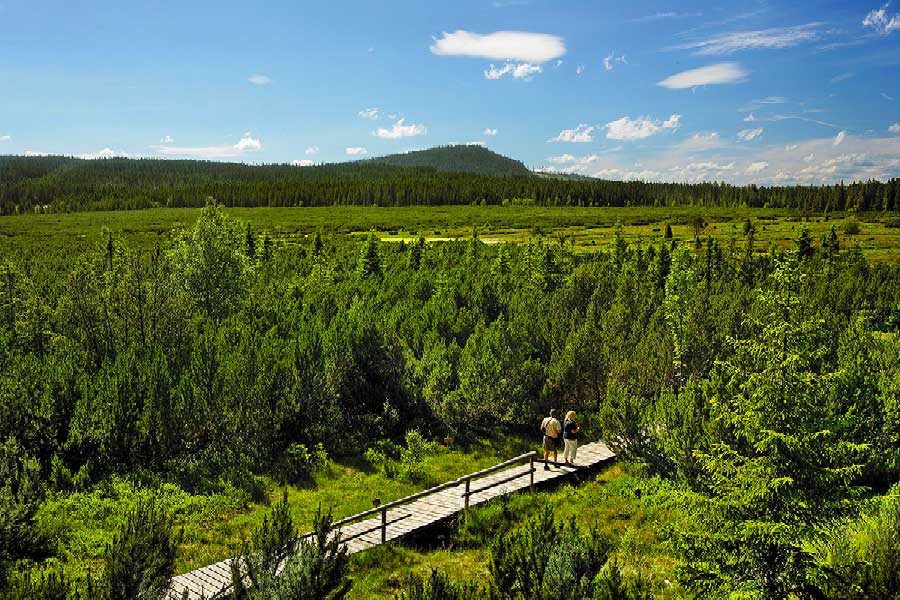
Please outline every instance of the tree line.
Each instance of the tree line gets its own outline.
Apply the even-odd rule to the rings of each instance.
[[[304,167],[283,164],[255,165],[188,160],[134,159],[120,158],[93,160],[59,157],[0,157],[0,215],[46,212],[134,209],[158,207],[202,207],[211,196],[227,206],[255,207],[260,206],[281,207],[351,205],[412,206],[472,204],[497,205],[523,200],[543,206],[655,206],[776,207],[812,212],[833,211],[900,211],[900,179],[821,186],[737,186],[716,182],[692,184],[549,177],[519,174],[515,169],[500,168],[501,175],[470,172],[445,172],[431,166],[408,166],[374,160]],[[444,157],[436,157],[436,164],[443,165]],[[447,158],[448,169],[457,163]]]

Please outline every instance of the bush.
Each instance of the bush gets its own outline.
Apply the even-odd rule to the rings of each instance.
[[[427,441],[417,430],[409,430],[405,436],[405,446],[400,446],[389,440],[380,440],[372,447],[365,451],[364,456],[367,462],[387,477],[392,479],[396,478],[413,483],[422,483],[428,480],[424,465],[424,461],[427,456],[433,454],[436,448],[436,443]]]
[[[308,450],[304,444],[294,443],[289,446],[285,452],[285,475],[287,480],[292,483],[298,483],[311,480],[312,475],[327,464],[328,456],[323,444],[319,443],[313,451]]]
[[[847,235],[858,235],[860,232],[860,226],[858,221],[854,218],[850,216],[845,222],[843,226],[844,233]]]
[[[172,536],[172,522],[162,507],[155,499],[145,500],[141,499],[130,513],[106,549],[103,588],[109,600],[147,600],[164,598],[174,568],[177,546],[182,535]]]
[[[446,576],[433,569],[428,579],[411,576],[406,583],[406,589],[399,597],[395,596],[396,600],[478,600],[485,597],[485,592],[472,582],[455,584]]]
[[[0,444],[0,590],[4,590],[5,576],[9,564],[19,558],[39,556],[45,552],[47,541],[38,528],[34,518],[43,497],[43,486],[39,476],[40,467],[37,461],[26,453],[15,438],[11,438]]]
[[[548,597],[557,600],[573,600],[591,597],[595,590],[595,577],[606,562],[613,547],[612,541],[592,529],[587,535],[580,532],[573,519],[564,525],[554,524],[550,507],[546,507],[520,527],[501,537],[491,548],[490,570],[493,579],[492,592],[499,598],[522,598],[526,600],[541,600]]]
[[[39,578],[33,578],[30,572],[26,571],[14,580],[8,592],[4,597],[7,600],[66,600],[70,592],[71,585],[61,572],[53,571],[42,571]]]
[[[317,509],[311,537],[306,539],[299,538],[293,524],[285,492],[283,499],[273,507],[271,515],[266,518],[254,534],[252,542],[232,564],[232,583],[236,600],[337,600],[345,596],[351,585],[348,575],[349,559],[346,547],[341,545],[340,534],[331,532],[331,514],[324,515]]]

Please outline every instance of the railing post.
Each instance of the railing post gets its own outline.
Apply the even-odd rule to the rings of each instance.
[[[470,483],[471,479],[467,476],[465,482],[464,505],[464,509],[468,509],[469,505]]]
[[[384,543],[386,542],[387,512],[387,509],[382,508],[381,513],[381,542]]]
[[[530,483],[529,487],[532,494],[534,490],[534,474],[535,470],[534,463],[534,454],[532,453],[529,457],[529,471]]]

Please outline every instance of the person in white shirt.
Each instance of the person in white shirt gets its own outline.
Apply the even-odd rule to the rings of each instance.
[[[562,427],[559,421],[556,417],[556,409],[551,409],[548,416],[543,419],[540,429],[544,433],[543,442],[544,469],[549,471],[548,458],[552,451],[554,464],[557,462],[557,455],[558,449],[561,444]]]

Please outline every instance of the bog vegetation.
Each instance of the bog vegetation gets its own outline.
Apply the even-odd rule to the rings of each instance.
[[[685,596],[896,598],[900,502],[900,263],[870,263],[860,251],[843,247],[836,233],[819,240],[801,228],[791,248],[752,251],[755,230],[751,222],[735,245],[724,246],[700,230],[690,245],[665,238],[630,244],[619,231],[604,251],[576,254],[567,239],[535,235],[521,244],[484,245],[475,235],[464,242],[385,244],[372,233],[364,238],[313,234],[299,243],[276,246],[214,204],[207,204],[194,225],[155,242],[132,244],[127,236],[108,235],[82,255],[50,254],[38,260],[39,247],[5,246],[0,266],[0,589],[11,598],[154,597],[173,570],[181,533],[172,523],[171,510],[151,497],[127,515],[92,577],[73,581],[52,567],[60,530],[46,527],[39,511],[125,477],[135,484],[199,495],[238,490],[259,497],[259,475],[301,483],[332,457],[359,457],[388,476],[423,482],[422,458],[431,440],[453,437],[460,444],[498,436],[534,436],[539,418],[549,406],[572,408],[584,417],[585,430],[610,442],[647,482],[643,489],[664,486],[673,519],[660,529]],[[502,541],[488,550],[487,576],[469,588],[440,571],[402,586],[402,598],[640,598],[665,591],[635,564],[623,571],[614,554],[620,541],[587,525],[550,520],[549,512],[506,520]],[[272,580],[273,562],[240,565],[269,597],[340,597],[347,590],[348,561],[324,540],[287,552],[289,578]],[[41,203],[42,185],[93,185],[119,168],[138,188],[155,161],[81,163],[48,158],[45,170],[1,189]],[[251,554],[278,556],[297,527],[278,508],[255,535]],[[183,163],[171,190],[221,167]],[[672,198],[703,189],[749,193],[745,188],[672,186]],[[846,193],[849,188],[817,188],[810,197]]]

